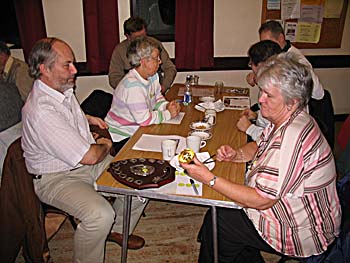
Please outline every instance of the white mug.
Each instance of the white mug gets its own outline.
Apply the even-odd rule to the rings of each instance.
[[[206,146],[206,141],[202,141],[201,137],[193,135],[191,135],[186,138],[187,148],[193,149],[192,150],[196,153],[198,153],[200,149]]]
[[[175,140],[167,139],[162,141],[161,146],[163,157],[163,159],[168,161],[172,159],[175,155],[177,143]]]

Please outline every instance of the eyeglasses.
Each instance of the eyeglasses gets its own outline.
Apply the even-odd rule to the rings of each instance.
[[[158,62],[159,64],[161,61],[161,60],[159,56],[155,57],[150,56],[149,58],[153,60]]]

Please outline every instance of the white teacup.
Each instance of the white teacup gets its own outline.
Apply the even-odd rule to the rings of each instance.
[[[191,135],[186,138],[187,149],[188,148],[192,149],[195,153],[198,153],[200,149],[206,146],[206,141],[202,141],[201,137],[193,135]]]
[[[163,157],[163,159],[168,161],[172,159],[175,155],[177,144],[178,143],[174,140],[168,139],[162,141],[161,146]]]

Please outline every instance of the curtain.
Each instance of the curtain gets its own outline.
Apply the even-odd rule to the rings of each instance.
[[[119,43],[119,34],[118,11],[118,5],[117,0],[105,0],[101,1],[97,0],[83,0],[84,23],[85,29],[86,57],[87,55],[87,68],[92,74],[100,73],[104,73],[108,72],[111,55],[116,44]]]
[[[198,70],[201,68],[212,67],[214,63],[213,53],[213,35],[214,13],[214,0],[176,0],[175,37],[175,64],[178,69],[183,69]]]
[[[31,49],[37,40],[41,39],[46,37],[46,30],[44,17],[42,4],[42,0],[14,0],[14,4],[16,12],[19,33],[21,41],[21,45],[23,49],[25,59],[27,59]]]

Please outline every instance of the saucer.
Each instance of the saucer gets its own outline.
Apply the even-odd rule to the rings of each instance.
[[[169,161],[170,165],[180,172],[184,170],[180,165],[179,163],[178,156],[180,155],[176,155]],[[196,153],[196,157],[197,157],[199,161],[203,162],[203,161],[208,159],[210,156],[208,152],[202,152],[200,153]],[[211,162],[204,164],[209,170],[212,170],[215,166],[215,162]],[[207,160],[209,161],[213,160],[211,159]]]
[[[215,100],[215,98],[211,96],[202,96],[204,97],[200,97],[199,100],[203,102],[214,102]]]
[[[215,112],[220,112],[224,110],[225,110],[225,106],[221,99],[220,99],[215,102],[209,101],[211,102],[202,102],[194,106],[195,109],[203,112],[207,109],[214,109],[217,111]]]
[[[212,133],[211,133],[208,131],[201,131],[196,130],[189,132],[188,136],[189,135],[192,135],[196,136],[201,137],[202,140],[208,140],[212,137]]]
[[[198,131],[209,131],[212,127],[212,125],[206,122],[199,121],[197,122],[193,122],[190,124],[190,128],[193,130]]]

